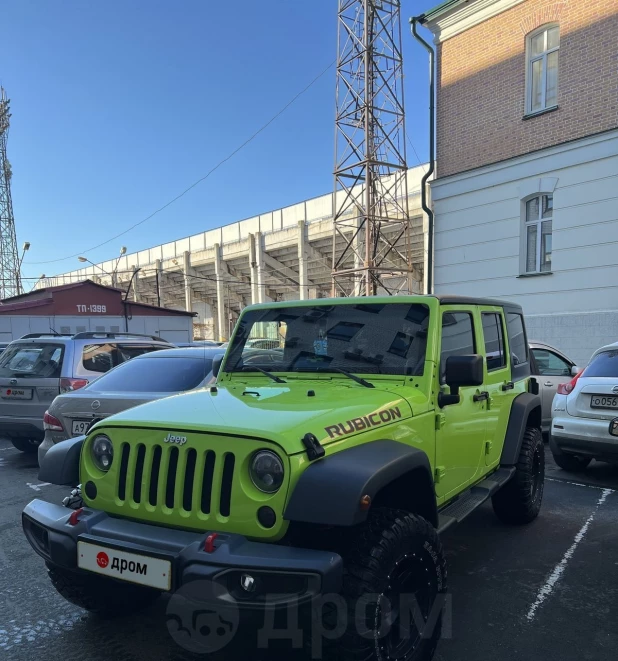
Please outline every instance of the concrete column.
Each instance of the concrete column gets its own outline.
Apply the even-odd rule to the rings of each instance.
[[[160,259],[156,259],[155,262],[155,270],[156,286],[157,306],[164,306],[164,300],[162,288],[162,277],[163,273],[162,268],[162,263]]]
[[[299,271],[299,300],[304,300],[308,298],[308,268],[307,264],[308,260],[307,249],[307,227],[305,221],[299,221],[298,226],[298,249]]]
[[[192,312],[193,297],[193,293],[191,285],[191,277],[192,272],[190,258],[190,252],[185,250],[183,257],[184,290],[185,298],[185,310],[188,312]]]
[[[257,298],[259,303],[265,302],[265,273],[264,254],[262,240],[262,232],[256,232],[255,237],[255,245],[257,269],[256,285],[257,291]]]
[[[258,303],[259,299],[257,283],[258,279],[257,267],[256,244],[256,239],[254,234],[249,234],[249,256],[251,287],[251,303],[253,304]]]
[[[214,247],[215,249],[215,271],[216,281],[217,303],[217,326],[218,340],[223,341],[227,340],[227,329],[225,309],[225,301],[224,294],[225,288],[223,279],[225,274],[221,257],[221,249],[220,244],[216,243]]]

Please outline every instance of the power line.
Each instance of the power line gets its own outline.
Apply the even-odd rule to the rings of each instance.
[[[178,195],[145,218],[131,226],[122,232],[95,246],[65,257],[51,260],[29,262],[25,263],[29,265],[55,263],[85,254],[108,244],[136,228],[146,222],[181,198],[191,190],[206,179],[257,137],[261,133],[281,115],[300,97],[305,93],[324,75],[333,67],[336,61],[333,61],[304,88],[299,92],[288,102],[268,121],[244,142],[226,157],[220,161],[205,175],[196,181]]]

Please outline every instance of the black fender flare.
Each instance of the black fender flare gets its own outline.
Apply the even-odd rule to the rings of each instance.
[[[341,526],[354,526],[366,520],[368,511],[360,506],[361,498],[367,494],[373,501],[379,491],[399,478],[413,471],[423,471],[428,479],[425,483],[431,486],[431,498],[435,508],[436,502],[430,463],[425,451],[393,440],[378,440],[330,454],[307,467],[301,476],[292,493],[284,512],[284,518],[291,522]],[[437,521],[437,507],[430,517],[434,526]]]
[[[68,440],[60,442],[50,448],[44,457],[40,467],[38,476],[39,480],[53,484],[60,485],[66,485],[76,487],[79,483],[79,473],[81,452],[86,436],[80,436]]]
[[[521,448],[523,437],[530,416],[540,429],[542,416],[541,400],[539,396],[526,392],[520,394],[513,400],[503,446],[500,463],[504,466],[513,466],[517,464]]]

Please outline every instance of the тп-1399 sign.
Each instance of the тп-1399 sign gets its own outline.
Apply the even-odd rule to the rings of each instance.
[[[106,305],[79,305],[78,303],[77,308],[78,313],[106,313]]]

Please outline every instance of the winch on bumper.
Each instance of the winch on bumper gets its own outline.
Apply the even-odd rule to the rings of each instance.
[[[112,517],[101,511],[85,508],[77,514],[64,507],[36,499],[25,507],[22,517],[24,532],[33,549],[50,564],[71,570],[90,573],[78,567],[78,542],[105,548],[110,556],[132,554],[150,559],[169,561],[171,570],[168,587],[159,589],[176,590],[186,583],[198,580],[208,580],[219,585],[218,598],[228,603],[233,599],[240,607],[257,608],[266,605],[301,604],[320,594],[336,593],[340,591],[342,576],[342,558],[335,553],[255,542],[237,534],[198,533],[160,527]],[[248,574],[253,579],[251,592],[241,587],[241,577]],[[117,576],[106,573],[110,578],[127,579],[118,572]]]

